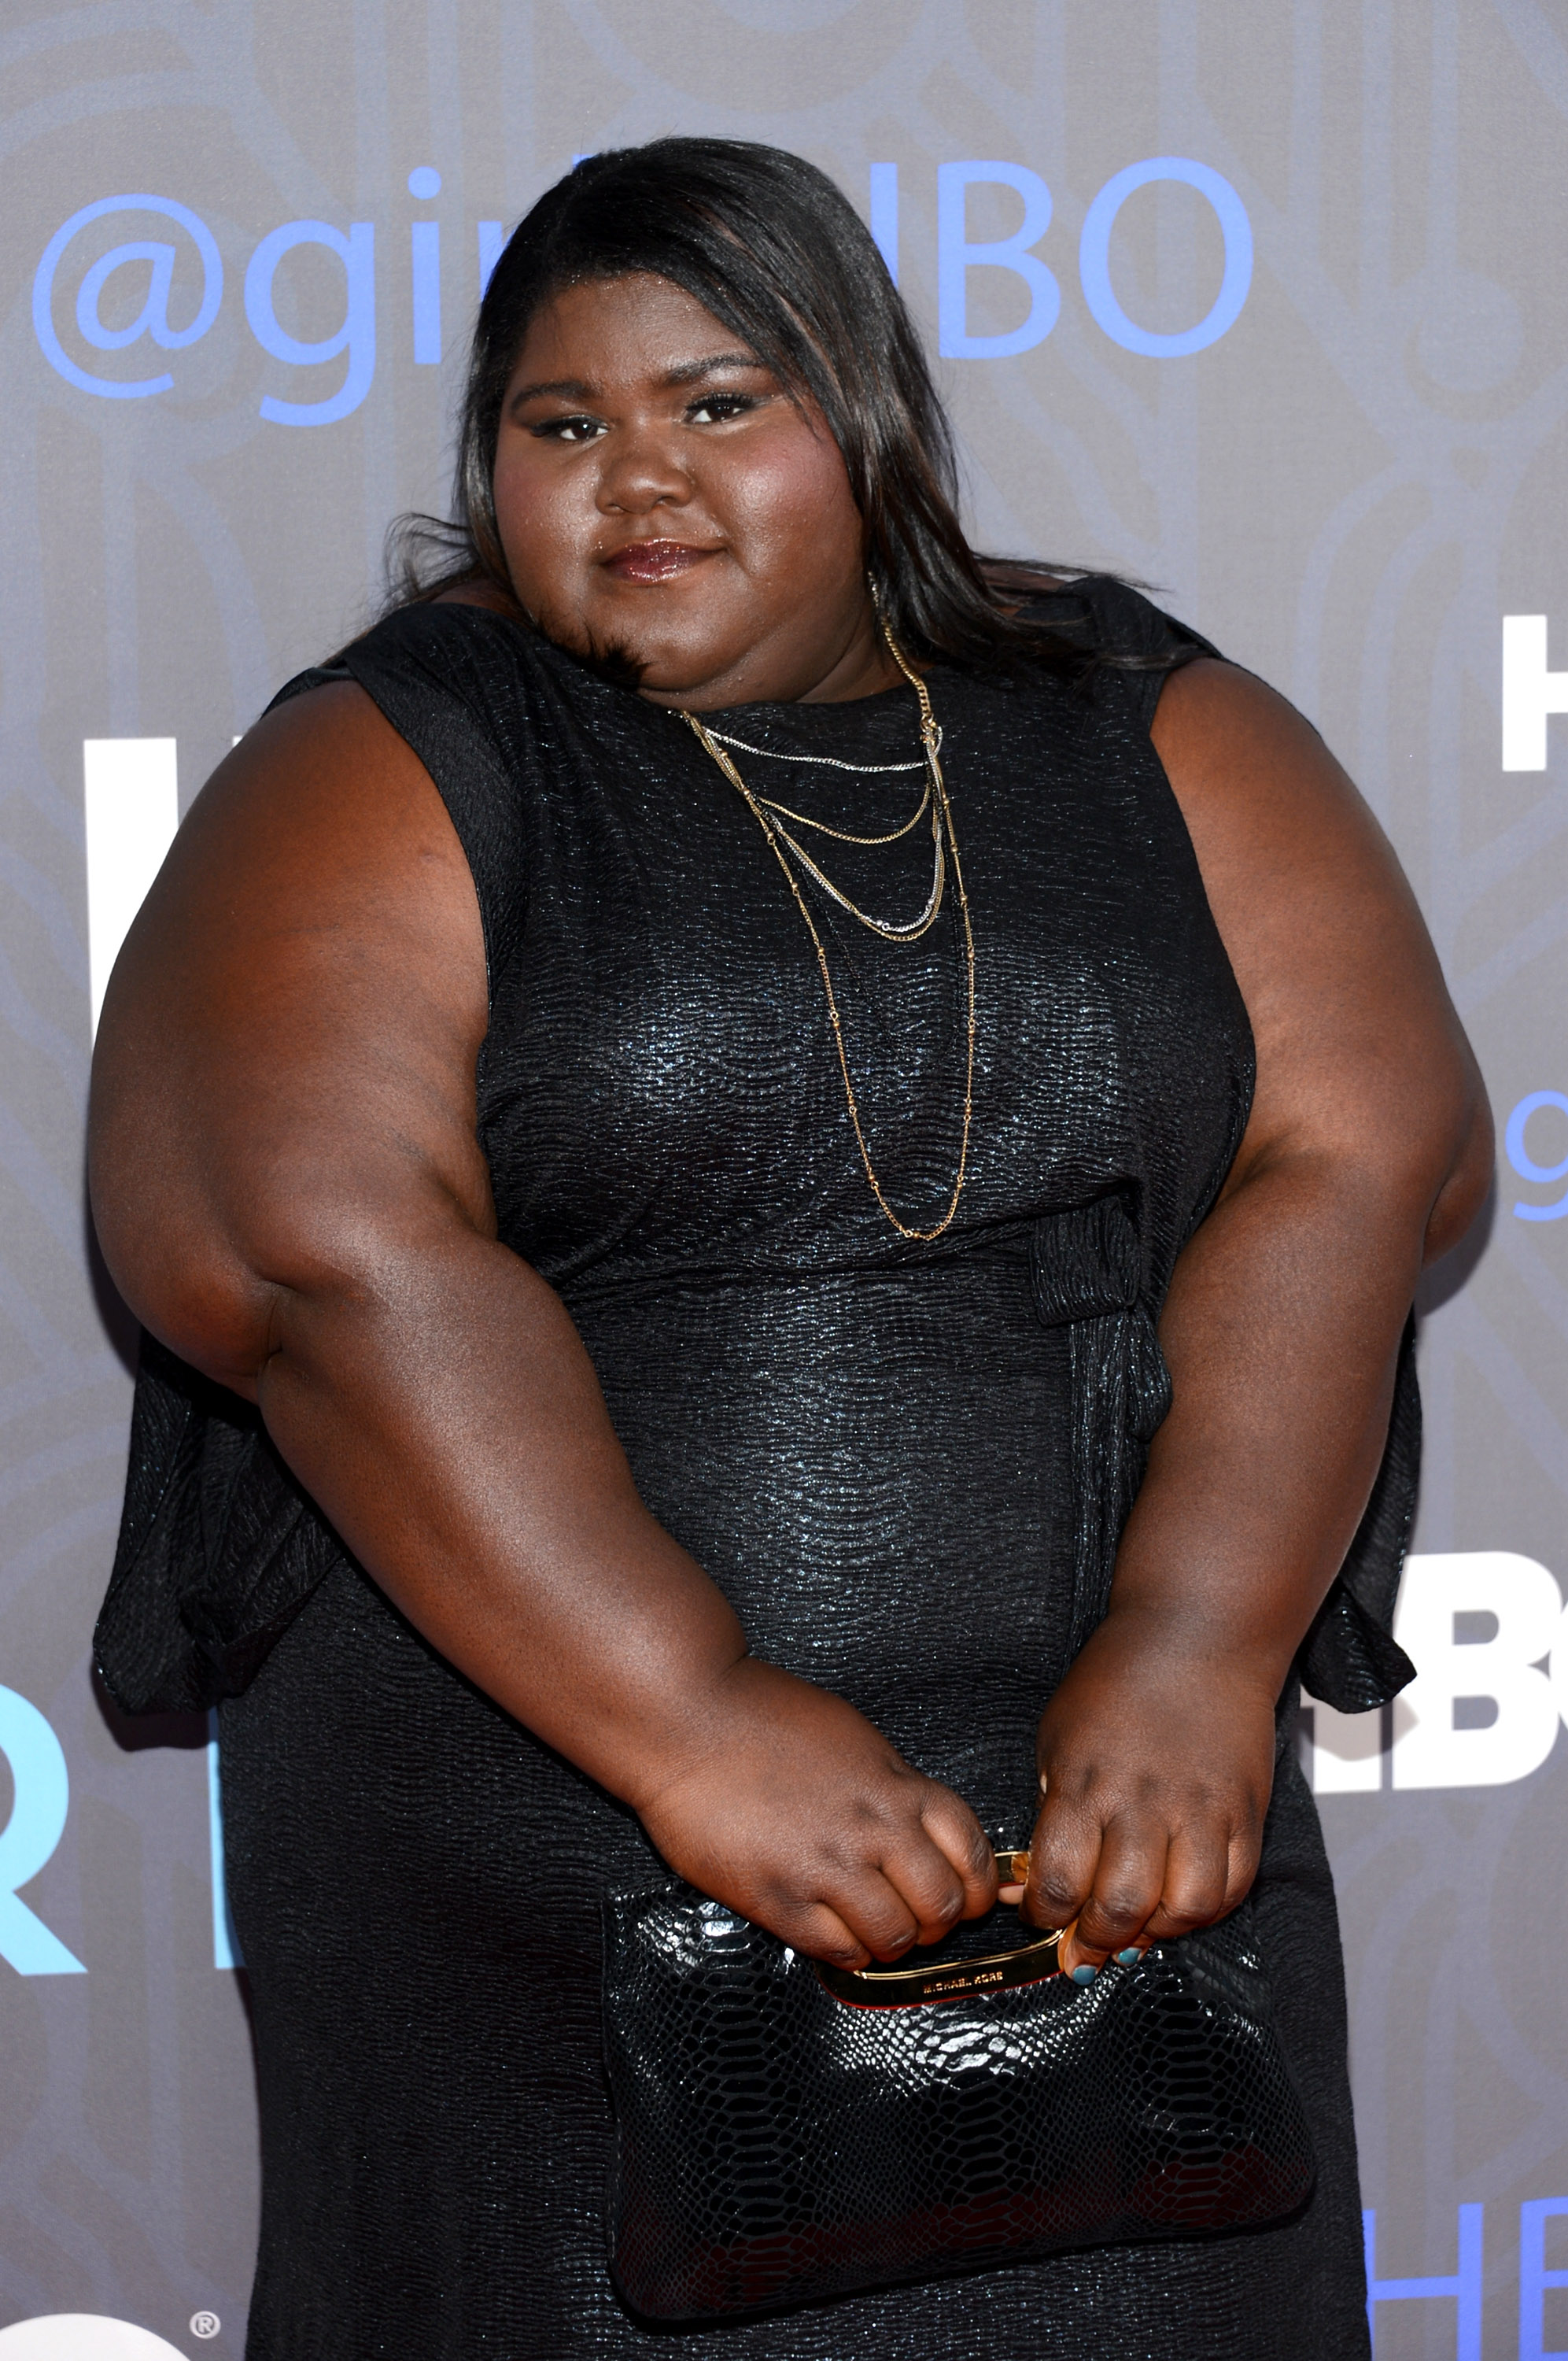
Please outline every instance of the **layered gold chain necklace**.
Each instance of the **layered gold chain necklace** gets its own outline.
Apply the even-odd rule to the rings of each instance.
[[[941,736],[924,680],[909,664],[884,618],[881,624],[892,658],[917,694],[924,763],[857,767],[828,757],[784,757],[827,763],[835,769],[899,771],[925,767],[927,783],[920,804],[911,819],[883,835],[859,835],[818,822],[749,788],[729,754],[731,744],[744,752],[768,752],[707,729],[698,715],[685,710],[682,716],[721,772],[745,801],[783,871],[813,944],[821,976],[851,1123],[870,1187],[883,1213],[903,1238],[926,1243],[941,1236],[954,1220],[965,1182],[971,1121],[975,1034],[975,955],[969,906],[949,801],[940,762]],[[825,947],[788,855],[792,853],[833,901],[873,933],[892,942],[915,942],[934,924],[941,906],[949,864],[960,909],[967,968],[967,1045],[961,1141],[957,1173],[946,1212],[933,1228],[918,1229],[903,1221],[888,1201],[870,1155],[847,1055],[843,1028]],[[896,841],[912,831],[929,810],[933,842],[933,881],[925,908],[907,924],[882,920],[862,910],[837,886],[799,842],[790,823],[853,845],[874,846]]]

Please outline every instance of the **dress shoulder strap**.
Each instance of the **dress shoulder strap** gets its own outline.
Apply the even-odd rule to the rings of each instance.
[[[1070,581],[1046,604],[1052,616],[1102,660],[1095,676],[1097,687],[1111,681],[1134,710],[1143,730],[1150,729],[1162,687],[1171,673],[1199,656],[1220,657],[1221,652],[1205,637],[1162,609],[1135,587],[1113,575],[1087,574]]]
[[[472,605],[431,603],[396,610],[327,664],[300,674],[278,694],[274,705],[332,681],[351,680],[360,686],[428,771],[447,808],[473,876],[482,919],[492,992],[513,961],[520,940],[526,891],[524,818],[518,780],[527,766],[531,742],[528,634],[507,619]]]

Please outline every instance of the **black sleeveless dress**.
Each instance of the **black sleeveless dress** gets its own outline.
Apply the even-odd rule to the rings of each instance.
[[[1103,1606],[1115,1541],[1169,1394],[1154,1328],[1174,1262],[1233,1160],[1250,1104],[1251,1033],[1149,726],[1164,672],[1200,643],[1119,585],[1090,581],[1060,610],[1135,664],[1008,687],[942,669],[930,677],[973,917],[979,1011],[970,1174],[956,1224],[933,1246],[903,1241],[873,1203],[854,1145],[812,945],[757,823],[683,724],[487,610],[432,606],[394,615],[340,660],[430,769],[470,860],[485,927],[491,998],[477,1101],[502,1236],[557,1288],[587,1345],[644,1499],[733,1600],[756,1652],[844,1695],[1010,1843],[1032,1825],[1037,1715]],[[244,1409],[148,1344],[138,1402],[125,1533],[99,1641],[104,1676],[132,1708],[220,1697],[227,1873],[255,2004],[265,2191],[249,2360],[615,2361],[672,2344],[773,2361],[1349,2361],[1368,2352],[1335,1905],[1312,1802],[1283,1741],[1256,1896],[1257,1925],[1319,2158],[1316,2193],[1297,2219],[1249,2235],[1092,2251],[685,2334],[634,2322],[610,2289],[602,2220],[610,2118],[599,2053],[598,1891],[664,1874],[632,1817],[468,1684],[411,1629],[300,1496]],[[877,940],[814,889],[872,1153],[894,1206],[924,1227],[945,1207],[960,1144],[964,973],[954,894],[917,944]],[[867,834],[895,829],[919,800],[918,771],[857,775],[783,754],[895,766],[918,759],[915,697],[905,686],[847,706],[752,706],[713,717],[748,780],[800,813]],[[1385,1631],[1409,1497],[1409,1388],[1393,1465],[1315,1638],[1317,1693],[1354,1706],[1398,1685]],[[926,827],[872,852],[818,837],[828,872],[880,915],[907,918],[930,888]]]

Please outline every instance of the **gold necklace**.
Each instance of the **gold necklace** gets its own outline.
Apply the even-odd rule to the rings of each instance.
[[[706,730],[699,734],[749,801],[769,814],[773,830],[833,901],[872,931],[892,941],[915,941],[927,930],[939,913],[945,884],[945,865],[940,829],[939,808],[933,797],[930,750],[923,744],[923,757],[917,764],[864,766],[864,771],[890,772],[919,767],[927,772],[925,792],[912,819],[884,835],[862,835],[839,830],[800,814],[773,798],[744,787],[731,762],[725,764],[720,747],[761,754],[765,751],[755,749],[726,733]],[[915,920],[903,924],[878,919],[851,901],[822,869],[785,823],[790,821],[848,843],[870,847],[895,841],[910,832],[929,809],[933,841],[933,880],[926,906]],[[851,772],[857,767],[834,761],[833,767]],[[939,759],[940,730],[936,730],[936,748]]]
[[[910,763],[852,764],[832,756],[798,754],[777,749],[759,748],[729,733],[710,730],[709,737],[726,748],[767,759],[818,768],[829,767],[860,779],[874,775],[903,775],[917,770],[926,775],[922,798],[909,819],[891,830],[875,834],[865,834],[835,829],[827,823],[799,813],[775,798],[758,793],[757,801],[777,818],[786,819],[839,841],[874,848],[899,840],[916,828],[932,804],[932,786],[923,747],[921,758]],[[941,736],[939,726],[937,733],[939,754]]]
[[[748,787],[729,754],[694,712],[684,711],[682,716],[717,765],[746,802],[784,874],[811,939],[821,975],[852,1126],[869,1184],[883,1214],[901,1235],[913,1242],[931,1242],[944,1234],[955,1217],[965,1181],[971,1121],[975,1031],[975,958],[970,917],[948,796],[939,760],[940,734],[923,678],[910,666],[883,617],[881,627],[893,659],[916,691],[920,708],[922,742],[929,775],[935,857],[932,895],[919,919],[907,928],[886,924],[864,914],[832,884],[784,826],[775,824],[765,803]],[[957,1174],[947,1210],[936,1226],[922,1231],[905,1223],[890,1205],[871,1159],[847,1058],[841,1021],[824,945],[782,842],[781,838],[838,903],[872,930],[893,941],[911,941],[927,929],[939,909],[946,868],[942,841],[944,829],[961,915],[967,967],[967,1051],[961,1143]]]

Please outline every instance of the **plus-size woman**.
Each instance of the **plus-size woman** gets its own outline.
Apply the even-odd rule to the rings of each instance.
[[[689,2334],[700,2349],[785,2361],[1039,2356],[1331,2361],[1367,2352],[1334,1905],[1310,1798],[1278,1738],[1302,1661],[1320,1692],[1370,1704],[1400,1678],[1386,1627],[1409,1501],[1414,1408],[1401,1343],[1419,1267],[1460,1235],[1486,1187],[1489,1132],[1475,1070],[1389,848],[1320,740],[1280,699],[1118,584],[980,567],[954,522],[946,431],[912,331],[863,228],[818,173],[768,148],[681,140],[591,159],[534,208],[494,274],[478,326],[448,574],[282,697],[204,790],[130,939],[107,997],[94,1090],[93,1202],[109,1267],[148,1329],[123,1548],[99,1638],[105,1675],[132,1705],[220,1697],[230,1887],[254,1996],[265,2158],[252,2358],[630,2356],[689,2335],[637,2321],[612,2292],[600,2226],[610,2123],[599,2058],[598,1894],[672,1871],[814,1958],[884,1963],[998,1906],[988,1837],[1034,1835],[1024,1917],[1070,1928],[1060,1960],[1078,1978],[1249,1903],[1318,2158],[1314,2195],[1290,2220],[1242,2236],[1100,2247]]]

